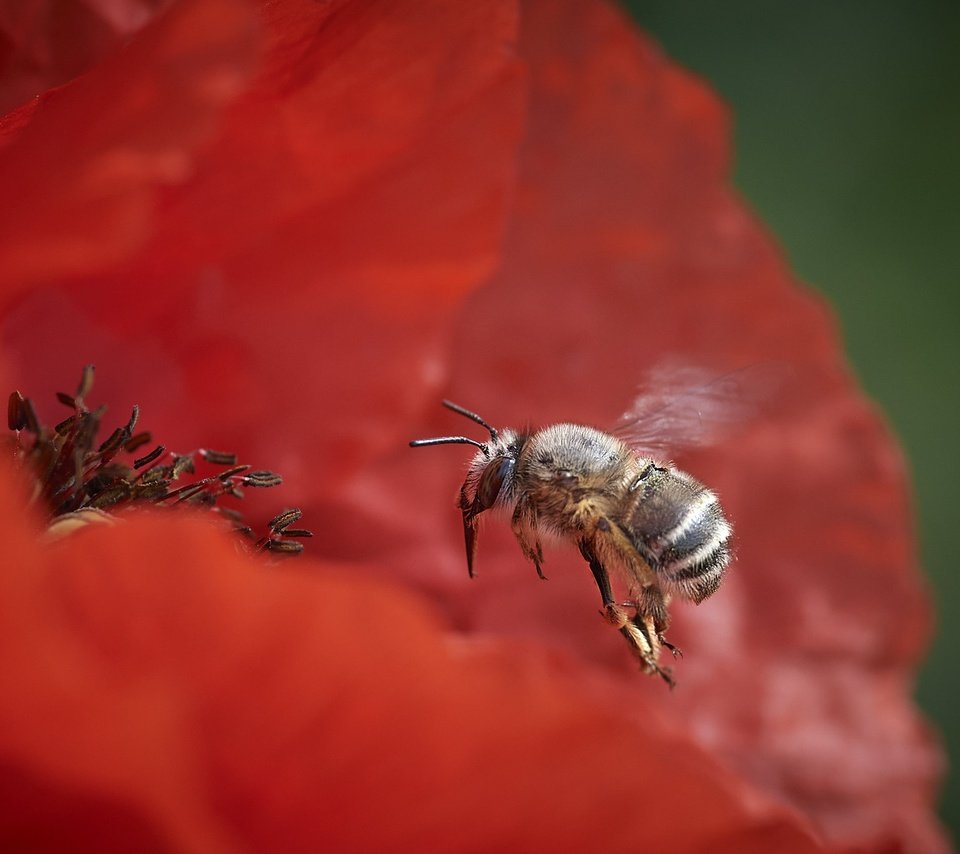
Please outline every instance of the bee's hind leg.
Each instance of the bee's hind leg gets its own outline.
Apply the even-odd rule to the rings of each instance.
[[[539,578],[543,580],[548,580],[542,571],[543,555],[542,547],[538,537],[534,536],[532,542],[529,538],[532,525],[531,513],[522,500],[517,505],[514,511],[511,522],[512,530],[524,555],[533,562]]]
[[[629,618],[625,611],[617,604],[614,598],[608,574],[595,552],[591,543],[587,540],[580,540],[578,544],[580,552],[589,565],[600,592],[604,610],[600,613],[612,624],[620,630],[629,622]]]
[[[641,589],[634,600],[623,604],[636,610],[636,614],[633,620],[648,638],[655,639],[654,643],[664,647],[670,651],[674,657],[682,657],[682,652],[678,647],[666,640],[665,635],[670,623],[668,607],[669,599],[657,585],[650,585]]]
[[[589,564],[600,592],[604,607],[601,613],[607,620],[618,629],[641,660],[644,672],[659,675],[672,687],[674,683],[669,671],[659,666],[658,661],[660,646],[659,635],[651,624],[649,628],[639,612],[632,620],[614,598],[608,573],[598,557],[591,543],[582,539],[578,544],[582,555]],[[636,602],[628,605],[636,608]]]

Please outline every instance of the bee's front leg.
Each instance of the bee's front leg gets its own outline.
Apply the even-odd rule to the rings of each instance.
[[[534,536],[532,544],[528,537],[535,522],[533,511],[529,509],[525,502],[519,500],[514,511],[511,522],[512,531],[524,555],[533,562],[540,579],[547,580],[542,570],[543,554],[540,539]]]
[[[632,620],[614,598],[608,573],[598,557],[595,549],[590,541],[582,540],[577,543],[582,555],[589,564],[601,594],[604,607],[603,616],[620,631],[641,660],[644,672],[659,675],[672,687],[674,683],[668,671],[658,665],[660,639],[656,631],[650,632],[638,613]]]

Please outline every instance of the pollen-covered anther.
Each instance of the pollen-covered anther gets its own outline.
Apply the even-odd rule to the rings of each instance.
[[[237,464],[237,455],[233,453],[222,452],[209,449],[205,449],[201,448],[198,452],[201,458],[210,463],[215,465],[234,466]]]
[[[268,527],[275,532],[281,532],[294,522],[298,521],[303,515],[301,510],[297,508],[293,508],[285,511],[277,516],[268,523]]]
[[[298,554],[302,552],[304,548],[303,544],[299,542],[287,540],[268,540],[263,547],[267,550],[274,553],[287,554]]]
[[[246,486],[263,488],[276,486],[282,484],[282,477],[278,474],[268,470],[259,470],[249,472],[241,478],[241,482]]]

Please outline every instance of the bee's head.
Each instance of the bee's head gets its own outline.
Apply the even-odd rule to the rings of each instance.
[[[477,535],[478,516],[498,503],[508,500],[514,493],[514,481],[518,455],[527,439],[526,434],[518,434],[511,430],[498,431],[476,414],[445,399],[442,405],[484,427],[490,434],[490,440],[482,443],[464,436],[450,436],[410,441],[411,447],[447,444],[468,444],[478,448],[460,492],[459,506],[462,513],[468,572],[472,578]]]
[[[475,446],[478,450],[471,463],[461,498],[461,504],[469,498],[468,512],[475,516],[494,505],[499,497],[509,494],[512,485],[521,438],[511,430],[498,431],[476,414],[445,399],[443,405],[481,425],[489,431],[490,439],[486,442],[479,442],[466,436],[452,436],[415,440],[409,443],[411,447],[416,447],[445,444],[467,444]]]

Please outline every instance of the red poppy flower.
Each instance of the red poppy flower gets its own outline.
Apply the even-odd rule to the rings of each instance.
[[[117,413],[138,402],[145,425],[170,448],[222,447],[285,473],[284,502],[301,505],[315,537],[308,557],[278,567],[257,565],[201,520],[142,514],[47,545],[15,485],[4,490],[2,765],[2,833],[22,847],[157,850],[417,849],[599,847],[615,850],[944,850],[930,806],[941,759],[908,696],[930,623],[914,563],[902,462],[884,426],[848,378],[826,308],[791,281],[775,248],[728,187],[725,113],[702,84],[671,65],[614,11],[599,3],[332,3],[285,0],[256,9],[239,0],[176,2],[114,51],[89,44],[90,71],[6,116],[0,154],[0,377],[34,396],[72,386],[82,363],[98,364],[97,394]],[[737,559],[720,591],[700,607],[676,605],[671,637],[686,649],[675,692],[644,676],[602,619],[589,573],[569,548],[548,553],[549,584],[540,584],[502,525],[484,531],[475,583],[465,578],[453,493],[465,449],[408,450],[406,440],[456,429],[438,399],[451,396],[499,424],[569,420],[608,426],[629,405],[647,368],[678,360],[721,374],[748,365],[786,365],[790,381],[723,447],[687,451],[676,461],[719,490],[737,529]],[[39,78],[56,83],[60,42],[35,36],[53,59]]]

